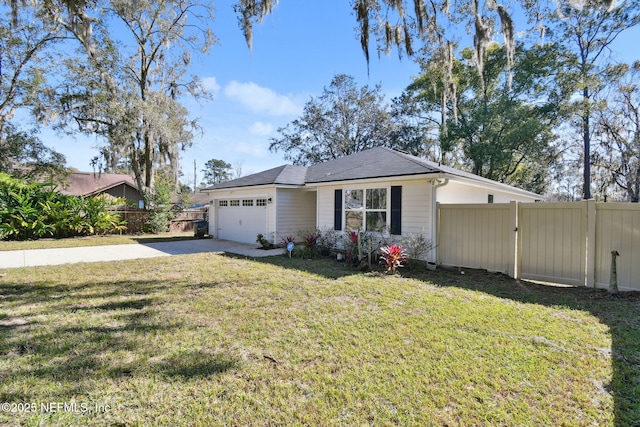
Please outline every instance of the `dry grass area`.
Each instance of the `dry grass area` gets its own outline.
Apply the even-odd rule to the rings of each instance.
[[[402,270],[403,277],[357,272],[332,261],[275,257],[257,260],[211,254],[199,254],[153,259],[8,270],[0,272],[0,403],[0,425],[238,425],[289,425],[608,426],[628,426],[640,422],[640,299],[635,293],[616,298],[596,290],[543,287],[481,272]]]

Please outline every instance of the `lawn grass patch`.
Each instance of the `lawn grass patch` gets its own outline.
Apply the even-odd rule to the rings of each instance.
[[[194,239],[193,232],[182,232],[180,233],[168,233],[133,235],[100,235],[57,239],[47,238],[35,240],[17,241],[4,241],[0,240],[0,251],[58,248],[97,246],[131,244],[144,244],[158,242],[167,242]]]
[[[357,272],[332,261],[274,257],[257,260],[213,254],[195,254],[166,258],[5,270],[0,280],[0,402],[36,403],[37,412],[0,413],[0,424],[132,425],[631,425],[640,419],[639,345],[640,341],[639,298],[634,293],[615,299],[600,291],[550,287],[516,282],[501,275],[469,271],[463,276],[456,272],[405,269],[402,277]],[[38,406],[44,402],[76,402],[88,411],[43,412]]]

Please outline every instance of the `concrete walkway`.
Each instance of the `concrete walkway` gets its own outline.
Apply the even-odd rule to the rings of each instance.
[[[95,262],[147,258],[197,253],[219,253],[224,252],[252,257],[264,257],[282,254],[284,249],[263,250],[257,248],[255,244],[247,244],[222,240],[208,239],[174,241],[143,244],[132,244],[67,248],[0,251],[0,269],[35,266],[67,264],[83,262]]]

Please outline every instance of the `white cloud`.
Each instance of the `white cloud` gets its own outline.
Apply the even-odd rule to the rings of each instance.
[[[202,84],[205,89],[211,92],[214,96],[218,94],[221,88],[217,81],[215,77],[207,77],[202,80]]]
[[[273,130],[273,126],[270,123],[256,122],[249,127],[249,131],[254,135],[259,136],[266,136],[272,134]]]
[[[226,96],[239,102],[249,108],[255,113],[263,113],[274,116],[298,115],[302,113],[302,108],[298,105],[288,96],[279,94],[268,88],[262,87],[252,82],[246,83],[242,83],[234,80],[227,85],[224,91]]]

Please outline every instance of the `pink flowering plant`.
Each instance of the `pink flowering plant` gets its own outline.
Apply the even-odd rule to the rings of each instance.
[[[345,250],[346,262],[351,263],[359,261],[358,254],[358,231],[346,231],[345,238],[346,246]]]
[[[397,245],[391,244],[391,245],[380,247],[381,256],[380,263],[384,265],[388,273],[392,274],[396,274],[398,268],[403,266],[403,264],[407,259],[407,255],[404,249],[401,245]]]

